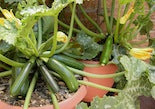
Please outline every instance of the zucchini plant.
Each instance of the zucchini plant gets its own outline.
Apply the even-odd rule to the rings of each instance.
[[[36,82],[37,84],[37,79],[40,79],[42,75],[45,83],[46,83],[51,95],[55,109],[59,108],[55,95],[60,90],[58,85],[53,76],[53,75],[60,79],[64,81],[70,92],[74,92],[78,90],[80,84],[89,85],[103,89],[109,90],[113,92],[119,92],[120,90],[115,89],[102,86],[92,83],[81,80],[77,80],[73,73],[76,73],[85,76],[104,78],[111,76],[111,77],[115,77],[123,74],[124,73],[109,75],[104,75],[102,76],[83,72],[84,64],[69,56],[65,55],[65,51],[70,48],[71,44],[71,38],[72,34],[75,29],[73,27],[74,23],[74,19],[78,19],[75,13],[76,5],[82,3],[82,0],[54,0],[51,8],[47,7],[44,2],[42,6],[38,1],[32,1],[28,0],[26,1],[22,0],[24,1],[19,2],[17,7],[16,16],[14,14],[12,10],[8,11],[9,10],[0,8],[0,9],[4,17],[0,18],[0,33],[1,31],[0,38],[0,64],[6,71],[0,73],[0,77],[8,76],[11,75],[10,94],[12,97],[21,96],[25,97],[25,102],[23,108],[28,109],[29,104],[32,92],[33,92]],[[63,32],[59,31],[58,24],[59,20],[58,19],[60,13],[66,6],[70,5],[72,12],[71,20],[68,35],[64,34]],[[100,46],[96,43],[93,40],[89,39],[95,46],[100,48]],[[100,37],[105,35],[99,34],[93,33],[96,37]],[[53,21],[47,21],[45,19],[49,19]],[[51,71],[56,72],[51,75]],[[34,76],[31,78],[29,77]]]

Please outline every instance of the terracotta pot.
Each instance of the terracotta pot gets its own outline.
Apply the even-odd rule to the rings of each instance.
[[[79,102],[80,104],[80,102],[85,96],[87,92],[87,90],[86,86],[82,85],[73,96],[67,99],[66,100],[59,103],[60,109],[75,109],[76,106]],[[0,102],[0,109],[22,109],[22,107],[16,106],[12,106],[5,103],[1,101]],[[47,106],[39,107],[31,107],[28,109],[54,109],[53,106],[54,105],[45,105]]]
[[[96,67],[86,67],[85,66],[84,71],[95,74],[103,74],[101,75],[106,74],[112,74],[116,72],[117,70],[117,66],[113,64],[108,64],[110,65],[102,66],[100,65]],[[88,102],[92,101],[95,96],[102,97],[106,94],[108,93],[108,91],[95,88],[91,87],[87,87],[87,93],[84,99],[83,100],[83,101]],[[112,78],[100,79],[96,78],[86,77],[88,80],[88,81],[99,84],[104,86],[111,87],[113,86],[114,80]],[[84,63],[89,64],[98,64],[98,62],[90,61],[84,61]]]

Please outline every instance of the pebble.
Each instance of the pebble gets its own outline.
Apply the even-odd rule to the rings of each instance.
[[[0,94],[3,94],[4,92],[5,91],[0,91]]]
[[[2,91],[6,89],[6,87],[4,86],[0,86],[0,91]]]
[[[65,86],[65,83],[61,81],[60,82],[59,80],[58,85]]]

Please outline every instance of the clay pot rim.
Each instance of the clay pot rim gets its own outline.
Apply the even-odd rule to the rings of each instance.
[[[69,103],[74,100],[75,101],[76,99],[77,102],[80,101],[86,96],[87,92],[87,86],[83,85],[80,85],[79,89],[75,92],[76,93],[67,99],[63,101],[59,102],[59,106],[63,105],[64,106],[67,102],[67,105],[69,101]],[[20,106],[15,106],[8,104],[3,101],[0,100],[0,108],[3,104],[5,108],[6,107],[8,107],[3,109],[22,109],[22,107]],[[53,109],[52,107],[53,107],[52,103],[51,105],[45,105],[41,107],[29,107],[29,109],[50,109],[48,108]],[[84,80],[86,80],[87,82],[87,80],[84,76]]]

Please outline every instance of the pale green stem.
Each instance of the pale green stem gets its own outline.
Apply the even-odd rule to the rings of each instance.
[[[58,23],[63,27],[67,29],[71,28],[70,27],[70,26],[66,24],[59,20],[58,19]],[[73,28],[73,31],[77,33],[81,32],[80,31],[79,29]]]
[[[37,80],[38,78],[38,72],[36,72],[33,77],[32,82],[31,80],[30,86],[27,93],[24,104],[23,109],[28,109],[31,97],[33,91]]]
[[[42,42],[42,23],[41,18],[38,22],[38,30],[39,28],[38,35],[38,48],[39,48]]]
[[[33,31],[33,30],[32,28],[30,35],[31,33],[31,37],[32,41],[36,47],[36,39],[35,35]]]
[[[60,109],[58,102],[58,101],[55,95],[52,91],[52,90],[48,85],[49,92],[50,90],[50,95],[52,99],[54,107],[54,109]]]
[[[12,60],[0,54],[0,61],[1,61],[9,65],[16,67],[20,67],[24,65],[24,63],[20,63]]]
[[[117,43],[119,42],[118,32],[119,32],[120,19],[121,9],[121,5],[119,3],[118,10],[118,14],[116,28],[115,29],[114,42]]]
[[[103,13],[106,25],[108,33],[111,33],[110,25],[109,20],[108,16],[109,18],[108,14],[106,2],[106,0],[102,0],[103,8],[103,12],[105,13]]]
[[[113,21],[114,17],[113,19],[114,15],[115,5],[115,0],[112,0],[112,6],[111,10],[110,23],[111,35],[113,34]]]
[[[49,54],[42,54],[42,57],[50,57],[54,54],[57,47],[57,38],[58,24],[58,16],[54,16],[54,32],[53,41],[52,48]]]
[[[89,86],[100,89],[105,90],[112,92],[118,92],[116,93],[121,92],[121,90],[113,88],[108,87],[101,85],[90,82],[81,80],[78,80],[79,83],[84,85]]]
[[[1,72],[0,73],[0,77],[10,76],[12,74],[12,70],[7,71]]]
[[[70,24],[69,34],[67,40],[62,48],[59,49],[55,52],[56,54],[60,53],[65,50],[65,49],[68,45],[72,36],[73,29],[74,21],[75,11],[76,7],[76,3],[74,3],[72,11],[71,23]]]
[[[83,14],[88,20],[90,22],[95,26],[97,30],[101,33],[104,32],[102,30],[96,22],[89,16],[88,15],[85,11],[83,7],[81,6],[83,5],[79,5],[79,7],[81,10],[81,11]]]
[[[34,51],[36,56],[40,55],[39,54],[38,51],[36,47],[32,41],[29,37],[26,37],[26,38],[28,42],[32,47]]]
[[[66,67],[69,69],[74,73],[84,76],[88,77],[97,78],[113,78],[124,75],[126,72],[125,71],[123,72],[111,74],[103,74],[105,75],[98,74],[94,74],[87,72],[76,69],[71,67]]]

